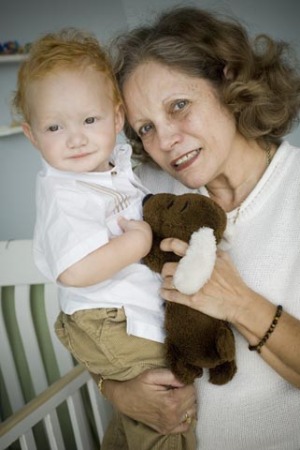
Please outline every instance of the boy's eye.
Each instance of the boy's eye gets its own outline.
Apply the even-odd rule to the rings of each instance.
[[[151,124],[146,124],[142,126],[138,131],[139,136],[142,137],[146,135],[146,134],[150,132],[153,127]]]
[[[55,132],[58,131],[59,127],[58,125],[53,125],[49,126],[48,130],[51,132]]]
[[[95,121],[96,120],[95,117],[89,117],[85,119],[85,123],[88,124],[93,124]]]

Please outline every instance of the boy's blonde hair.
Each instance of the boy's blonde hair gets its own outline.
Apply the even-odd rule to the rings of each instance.
[[[28,57],[21,65],[18,73],[17,88],[13,98],[12,104],[15,112],[26,122],[30,122],[30,113],[28,105],[27,96],[28,88],[32,82],[43,78],[51,73],[61,69],[70,69],[79,70],[87,67],[91,67],[106,77],[112,88],[113,100],[116,104],[122,103],[121,96],[115,79],[114,74],[108,54],[100,45],[98,41],[93,34],[82,31],[75,28],[65,28],[55,33],[49,33],[45,35],[32,44]]]

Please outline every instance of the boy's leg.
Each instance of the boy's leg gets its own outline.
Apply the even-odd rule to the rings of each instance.
[[[127,440],[126,436],[124,432],[123,423],[121,419],[121,414],[115,411],[113,416],[108,426],[101,444],[101,450],[130,450],[127,444]]]
[[[78,311],[70,316],[60,312],[55,325],[56,334],[62,343],[73,355],[78,361],[86,366],[89,372],[100,375],[105,379],[124,381],[135,377],[146,369],[157,367],[165,367],[165,352],[164,345],[158,342],[153,341],[126,334],[126,317],[123,309],[110,308],[112,309],[101,309]]]
[[[133,378],[146,369],[153,367],[165,367],[165,355],[164,346],[156,342],[126,335],[126,318],[123,310],[115,309],[109,310],[101,310],[79,311],[70,316],[61,313],[56,322],[56,332],[60,340],[69,350],[77,360],[86,365],[87,369],[94,374],[99,374],[104,378],[122,381]],[[184,434],[163,436],[148,427],[121,414],[116,414],[109,426],[102,445],[102,449],[107,450],[191,450],[196,449],[194,431]]]
[[[161,435],[154,430],[143,424],[133,420],[126,416],[121,415],[121,419],[123,424],[124,433],[126,436],[128,450],[196,450],[196,441],[194,425],[192,423],[189,432],[178,434]]]
[[[107,429],[101,446],[101,450],[196,450],[196,441],[194,428],[192,425],[188,432],[180,434],[165,435],[161,435],[147,426],[133,420],[126,416],[116,412],[113,417]]]

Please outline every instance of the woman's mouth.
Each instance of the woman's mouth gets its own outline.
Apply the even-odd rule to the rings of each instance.
[[[180,170],[184,169],[193,163],[200,153],[201,149],[199,148],[200,149],[193,150],[180,157],[176,160],[171,163],[172,165],[177,171]]]

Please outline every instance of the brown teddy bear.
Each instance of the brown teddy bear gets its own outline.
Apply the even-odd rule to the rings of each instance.
[[[144,199],[143,208],[144,220],[150,224],[153,232],[153,243],[149,254],[144,258],[144,262],[154,271],[160,272],[165,262],[180,261],[173,279],[174,285],[179,291],[189,295],[198,291],[210,277],[215,263],[217,245],[222,239],[226,226],[226,214],[215,202],[206,196],[190,193],[177,196],[169,193],[149,195]],[[201,377],[203,373],[203,367],[209,369],[209,382],[219,385],[224,384],[231,380],[236,371],[234,334],[226,321],[216,319],[186,306],[166,301],[165,318],[166,340],[166,359],[171,370],[183,383],[188,384],[192,383],[196,377]],[[189,247],[185,256],[181,258],[170,252],[164,252],[159,249],[161,240],[168,237],[174,237],[189,243]]]

